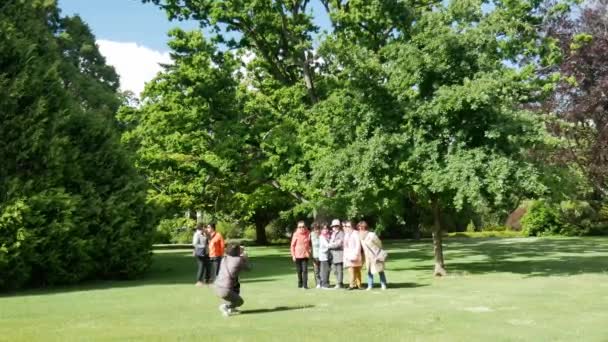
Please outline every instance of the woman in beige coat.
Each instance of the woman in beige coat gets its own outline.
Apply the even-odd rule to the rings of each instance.
[[[365,256],[365,264],[368,274],[367,290],[371,290],[373,286],[373,277],[374,273],[378,273],[380,278],[381,288],[386,291],[387,285],[386,276],[384,270],[384,264],[385,262],[383,258],[386,254],[382,248],[382,242],[374,232],[369,231],[369,225],[364,221],[360,221],[357,226],[359,230],[359,236],[361,241],[361,245]]]

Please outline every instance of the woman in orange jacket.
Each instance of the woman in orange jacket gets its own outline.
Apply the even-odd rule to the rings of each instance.
[[[311,254],[311,242],[310,233],[304,221],[298,221],[296,231],[293,233],[291,243],[291,252],[292,260],[295,262],[298,276],[298,288],[308,289],[307,282],[307,264]]]

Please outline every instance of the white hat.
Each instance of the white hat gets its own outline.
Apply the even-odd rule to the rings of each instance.
[[[340,220],[338,219],[333,219],[330,226],[332,227],[336,226],[340,226],[341,224]]]

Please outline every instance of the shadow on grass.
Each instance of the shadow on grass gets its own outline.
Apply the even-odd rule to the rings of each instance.
[[[390,278],[388,284],[388,289],[395,289],[410,288],[414,288],[427,286],[430,284],[425,284],[408,282],[398,283],[390,282]]]
[[[272,308],[259,309],[245,310],[240,311],[242,315],[243,314],[256,314],[267,313],[283,311],[299,310],[303,310],[307,309],[312,308],[315,306],[313,305],[306,305],[304,306],[280,306]]]
[[[508,273],[521,274],[527,277],[554,276],[565,276],[589,273],[608,273],[608,239],[604,238],[526,238],[504,239],[497,238],[469,239],[448,238],[444,242],[444,251],[448,273],[480,274],[495,273]],[[395,259],[409,259],[415,261],[432,263],[432,249],[430,245],[425,251],[419,248],[391,253],[389,257]],[[411,267],[399,267],[389,269],[393,271],[425,271],[433,268],[429,265],[415,265]]]
[[[494,261],[472,262],[460,262],[448,263],[446,266],[449,273],[479,274],[502,273],[507,273],[520,274],[531,277],[566,276],[593,273],[608,273],[608,263],[606,263],[606,257],[591,257],[577,256],[575,257],[558,257],[549,259],[535,260],[506,260]],[[428,269],[428,267],[423,267],[419,266],[414,268],[416,270]]]
[[[608,273],[608,238],[521,238],[509,239],[491,238],[479,239],[457,238],[445,238],[444,249],[447,271],[453,273],[477,274],[492,273],[514,273],[531,277],[546,276],[563,276],[587,273]],[[155,253],[151,267],[143,277],[136,280],[114,281],[93,281],[71,286],[60,286],[44,289],[30,289],[0,294],[0,297],[15,296],[47,295],[66,292],[100,290],[117,288],[174,284],[194,285],[197,264],[189,250],[171,250]],[[288,248],[272,246],[252,249],[251,257],[252,271],[242,273],[242,283],[271,282],[287,274],[295,274],[295,266],[289,257]],[[433,261],[432,241],[387,241],[385,246],[389,252],[387,267],[389,273],[401,271],[417,271],[431,272]],[[428,285],[411,283],[389,283],[389,288],[410,288]]]

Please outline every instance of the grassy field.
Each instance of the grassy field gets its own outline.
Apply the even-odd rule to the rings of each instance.
[[[0,340],[12,341],[131,340],[162,341],[184,340],[227,341],[421,341],[608,341],[608,239],[592,238],[535,239],[450,239],[446,241],[445,255],[450,276],[437,280],[432,277],[431,242],[394,241],[388,244],[390,255],[387,272],[389,287],[388,291],[300,290],[296,288],[296,277],[285,247],[249,248],[255,270],[242,275],[242,292],[245,302],[240,315],[227,318],[221,316],[217,308],[220,303],[209,288],[194,288],[195,263],[188,251],[163,251],[155,254],[153,267],[143,280],[128,282],[99,282],[83,286],[29,291],[0,297]]]

